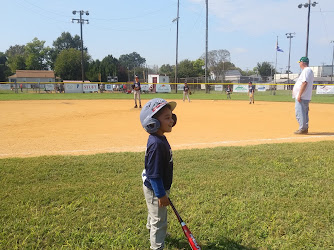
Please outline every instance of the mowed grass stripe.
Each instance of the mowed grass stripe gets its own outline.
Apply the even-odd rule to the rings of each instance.
[[[172,200],[189,227],[204,249],[328,249],[334,246],[334,201],[333,197],[334,177],[333,161],[334,151],[334,142],[273,144],[241,147],[221,147],[210,149],[174,150],[174,181],[171,193]],[[149,249],[148,233],[145,228],[147,212],[144,198],[142,192],[141,172],[144,166],[144,153],[109,153],[86,156],[52,156],[29,158],[14,158],[0,159],[0,224],[0,248],[46,249],[66,247],[76,249]],[[177,249],[188,248],[188,244],[172,211],[169,209],[169,230],[170,235],[167,239],[167,249]]]

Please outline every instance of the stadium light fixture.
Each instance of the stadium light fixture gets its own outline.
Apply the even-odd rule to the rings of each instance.
[[[308,12],[307,27],[306,45],[306,55],[304,56],[308,57],[308,52],[309,36],[309,31],[310,15],[310,11],[311,5],[314,7],[319,3],[315,2],[311,3],[311,0],[309,0],[308,3],[300,4],[299,3],[298,8],[302,8],[303,5],[306,8],[308,8]]]
[[[81,42],[81,65],[82,77],[82,81],[83,83],[85,79],[84,74],[84,68],[83,51],[83,40],[82,29],[82,25],[86,22],[88,24],[89,24],[89,20],[85,19],[82,18],[82,15],[87,14],[85,15],[89,15],[89,12],[87,11],[80,10],[80,11],[74,11],[76,10],[72,11],[73,15],[76,15],[77,12],[79,12],[80,16],[80,18],[78,19],[72,19],[72,24],[73,22],[73,21],[77,21],[77,23],[80,23]]]
[[[294,37],[295,33],[295,32],[291,33],[286,33],[287,38],[290,40],[289,43],[289,53],[288,68],[288,89],[290,86],[290,80],[289,76],[290,72],[290,62],[291,46],[291,39]]]

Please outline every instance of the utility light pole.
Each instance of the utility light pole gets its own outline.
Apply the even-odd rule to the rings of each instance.
[[[290,85],[289,79],[290,81],[289,77],[290,69],[290,62],[291,46],[291,38],[293,38],[295,34],[296,33],[286,33],[287,38],[290,40],[289,43],[289,52],[288,67],[288,87],[289,85],[288,89],[290,87],[289,83]]]
[[[206,0],[206,38],[205,55],[205,80],[206,92],[209,92],[209,87],[207,86],[208,64],[208,0]]]
[[[334,57],[334,40],[333,40],[329,43],[333,43],[333,49],[332,64],[332,69],[331,80],[331,84],[333,84],[333,75],[334,71],[333,71]]]
[[[85,21],[88,25],[89,21],[90,20],[82,19],[82,15],[87,14],[85,15],[89,15],[89,13],[90,12],[81,10],[81,11],[74,11],[76,10],[72,11],[73,15],[76,15],[77,12],[80,14],[80,18],[78,19],[72,19],[72,23],[74,23],[74,21],[77,21],[77,23],[80,23],[81,42],[81,64],[82,78],[82,82],[86,81],[85,80],[84,71],[84,67],[83,50],[83,39],[82,26],[84,23]]]
[[[178,0],[177,7],[177,17],[171,22],[175,22],[175,20],[177,24],[176,41],[176,56],[175,73],[175,78],[176,94],[177,92],[177,84],[178,80],[177,82],[178,77],[177,79],[178,69],[178,41],[179,25],[179,0]]]
[[[306,55],[304,56],[308,57],[308,53],[309,37],[309,31],[310,17],[310,13],[311,5],[313,6],[311,7],[314,7],[319,3],[315,2],[314,2],[311,4],[311,0],[309,0],[308,3],[303,4],[299,4],[298,7],[298,8],[302,8],[304,6],[306,8],[308,8],[308,14],[307,25],[307,29],[306,46]]]

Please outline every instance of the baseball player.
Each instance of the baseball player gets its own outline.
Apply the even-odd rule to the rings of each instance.
[[[134,108],[137,108],[138,107],[137,104],[137,99],[138,97],[139,103],[139,108],[142,108],[141,103],[140,93],[141,89],[140,83],[138,77],[139,76],[135,76],[135,81],[132,86],[134,94],[134,98],[135,104]]]
[[[172,131],[172,127],[176,124],[176,115],[172,113],[172,112],[176,106],[176,102],[168,102],[163,99],[155,98],[146,103],[140,114],[140,120],[143,127],[149,134],[145,156],[145,168],[142,173],[143,185],[143,190],[148,210],[148,214],[146,227],[150,230],[150,237],[151,249],[163,249],[167,230],[167,206],[170,204],[168,198],[170,188],[171,188],[173,176],[173,160],[171,148],[164,134]]]
[[[185,101],[185,97],[187,97],[187,99],[190,103],[189,93],[190,95],[190,89],[187,83],[187,82],[184,83],[183,98],[183,102]]]
[[[249,100],[250,100],[249,104],[253,103],[254,105],[254,98],[255,86],[251,84],[253,83],[250,81],[249,83],[248,90]]]

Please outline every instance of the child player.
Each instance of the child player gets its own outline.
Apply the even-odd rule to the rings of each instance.
[[[148,210],[148,214],[146,227],[150,230],[150,237],[151,249],[163,249],[167,230],[167,207],[170,203],[168,197],[172,182],[173,174],[173,161],[171,148],[164,134],[172,131],[172,127],[176,124],[176,115],[172,113],[172,112],[176,106],[176,102],[168,102],[163,99],[155,98],[146,103],[140,114],[140,120],[143,127],[149,134],[145,156],[145,168],[142,174],[144,195],[145,197]]]

